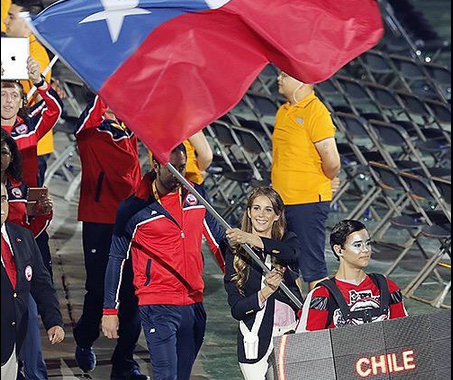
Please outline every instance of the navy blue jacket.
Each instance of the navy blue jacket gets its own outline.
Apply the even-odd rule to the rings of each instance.
[[[241,294],[236,283],[232,279],[236,274],[234,267],[234,254],[231,249],[227,251],[226,260],[226,265],[225,288],[228,294],[228,302],[231,308],[232,315],[236,320],[244,322],[250,331],[255,321],[256,315],[261,309],[259,302],[258,292],[261,290],[263,271],[259,265],[251,261],[250,266],[250,272],[248,278],[243,287],[244,294]],[[243,337],[241,331],[238,332],[238,354],[239,362],[247,364],[253,364],[258,362],[265,356],[269,349],[271,343],[274,324],[275,304],[275,300],[288,304],[293,308],[295,313],[299,311],[290,299],[279,289],[267,301],[267,306],[264,318],[258,334],[260,340],[259,345],[259,356],[257,360],[251,361],[247,360],[245,356]],[[264,250],[259,253],[264,263],[266,255],[274,256],[280,265],[296,269],[298,264],[298,258],[300,254],[300,244],[297,236],[293,233],[287,233],[281,242],[269,239],[263,239],[264,245]],[[296,283],[299,274],[292,270],[287,270],[284,276],[284,281],[294,294],[302,301],[302,297]]]
[[[14,290],[3,264],[1,270],[1,360],[2,364],[7,362],[12,354],[14,346],[16,346],[16,352],[20,352],[27,331],[29,298],[30,292],[38,306],[39,313],[47,330],[55,326],[63,326],[63,322],[56,293],[53,287],[49,273],[45,267],[39,249],[31,232],[26,229],[7,222],[6,229],[14,255],[17,273],[17,284]]]

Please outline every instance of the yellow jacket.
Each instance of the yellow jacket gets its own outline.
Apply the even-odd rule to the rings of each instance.
[[[4,20],[7,18],[9,9],[10,9],[11,4],[11,0],[1,0],[1,31],[3,34],[6,30],[6,27],[4,23]]]

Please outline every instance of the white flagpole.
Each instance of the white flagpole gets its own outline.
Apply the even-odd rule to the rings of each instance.
[[[42,73],[42,74],[45,78],[46,76],[50,71],[59,59],[59,55],[55,55],[51,62],[49,64],[44,70]],[[37,90],[38,89],[34,86],[33,86],[27,95],[27,100],[29,100],[33,97]]]
[[[224,219],[214,208],[208,201],[204,199],[201,195],[194,187],[173,165],[167,163],[167,169],[184,185],[213,216],[227,231],[232,228]],[[262,261],[259,257],[253,250],[250,246],[246,245],[241,245],[244,249],[257,264],[262,268],[265,274],[271,273],[269,269]],[[303,305],[297,296],[283,283],[279,286],[282,290],[296,306],[301,310]]]

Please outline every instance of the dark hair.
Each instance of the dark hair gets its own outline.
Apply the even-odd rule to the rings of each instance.
[[[330,236],[330,243],[332,250],[334,254],[339,261],[339,257],[335,251],[334,246],[338,245],[343,247],[349,235],[356,232],[362,231],[367,229],[365,225],[359,221],[355,220],[343,220],[336,225],[333,229]]]
[[[187,158],[187,150],[184,144],[185,143],[182,143],[180,144],[172,150],[171,154],[183,153],[186,158]],[[153,155],[153,160],[160,166],[161,164]]]
[[[25,93],[23,86],[20,82],[21,81],[13,80],[2,80],[1,83],[1,88],[16,88],[20,91],[23,104],[18,113],[18,116],[25,120],[25,119],[29,118],[28,117],[29,110],[27,105],[28,103],[27,96]]]
[[[12,4],[13,4],[22,8],[24,12],[28,12],[33,15],[37,15],[39,13],[43,10],[43,7],[40,1],[32,0],[12,0]]]
[[[183,144],[185,143],[182,143],[177,146],[177,147],[173,149],[171,153],[173,154],[176,153],[183,153],[186,158],[187,156],[187,150],[185,145]]]
[[[7,133],[7,131],[2,128],[1,131],[1,142],[6,144],[9,148],[11,152],[11,161],[10,165],[6,171],[6,173],[14,179],[18,181],[22,181],[22,157],[15,140]]]

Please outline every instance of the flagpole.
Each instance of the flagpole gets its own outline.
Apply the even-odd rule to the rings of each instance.
[[[52,60],[42,73],[42,76],[46,77],[47,75],[59,59],[59,55],[55,55]],[[37,90],[36,86],[33,86],[27,95],[27,100],[29,100],[33,97]]]
[[[173,165],[169,163],[166,167],[198,200],[212,215],[222,226],[226,231],[232,228],[227,222],[215,209],[194,187]],[[243,244],[242,246],[247,253],[262,269],[265,274],[269,274],[271,271],[253,250],[249,245]],[[302,309],[303,304],[296,296],[287,286],[287,285],[283,283],[279,286],[282,290],[296,306],[300,309]]]

